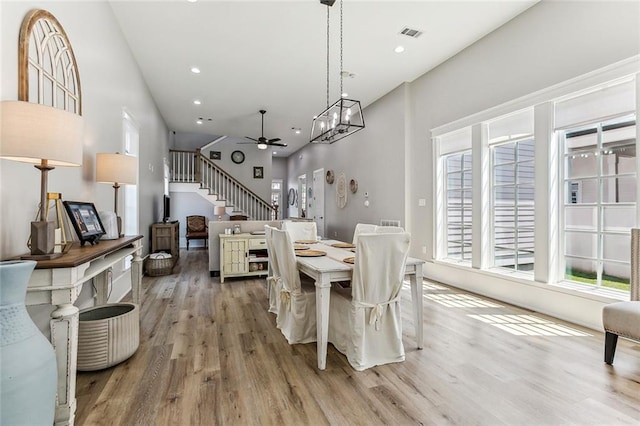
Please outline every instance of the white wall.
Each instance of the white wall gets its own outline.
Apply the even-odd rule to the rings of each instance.
[[[331,146],[309,146],[289,157],[288,188],[297,186],[297,175],[306,172],[309,179],[313,170],[320,167],[346,172],[348,177],[358,177],[361,189],[344,211],[337,209],[331,198],[336,194],[331,186],[326,192],[328,236],[349,241],[356,222],[407,216],[406,228],[412,233],[411,256],[433,260],[434,216],[434,179],[431,140],[431,129],[519,98],[636,55],[640,53],[640,3],[636,2],[541,2],[431,71],[407,85],[406,90],[399,88],[365,109],[366,129]],[[485,272],[438,263],[428,263],[424,273],[428,277],[595,328],[600,328],[601,308],[608,300]],[[368,190],[375,198],[368,210],[363,206],[361,195]],[[419,206],[419,199],[426,199],[426,206]]]
[[[64,28],[73,48],[78,65],[82,94],[85,129],[82,167],[72,168],[58,167],[49,174],[49,192],[62,192],[64,199],[94,202],[98,210],[113,210],[113,186],[95,183],[95,153],[121,151],[123,134],[122,115],[123,108],[134,117],[140,128],[139,171],[139,232],[147,235],[161,208],[163,190],[162,171],[163,158],[168,151],[168,130],[158,111],[107,3],[103,2],[1,2],[0,30],[2,59],[0,66],[0,99],[5,100],[17,100],[18,37],[22,20],[28,11],[35,8],[44,8],[53,14]],[[0,258],[4,259],[28,252],[26,245],[29,234],[29,223],[35,215],[39,201],[40,174],[32,165],[0,160]],[[127,289],[117,288],[111,294],[121,294]],[[144,252],[148,251],[148,239],[144,238]],[[90,285],[84,289],[90,293]],[[80,300],[78,304],[88,303]]]
[[[268,149],[266,150],[260,150],[253,144],[238,144],[239,140],[247,141],[245,139],[235,138],[226,138],[202,151],[205,156],[209,159],[209,151],[221,151],[221,160],[213,160],[215,164],[228,173],[264,200],[270,202],[272,167],[272,151]],[[231,159],[231,153],[237,150],[243,152],[245,156],[245,161],[240,164],[234,163]],[[254,166],[263,167],[263,179],[254,179],[253,174],[253,170]]]
[[[404,127],[406,118],[404,113],[405,91],[403,85],[389,93],[363,111],[366,128],[344,139],[329,145],[309,144],[289,157],[288,180],[284,190],[284,194],[292,187],[297,189],[298,177],[306,172],[308,185],[312,183],[313,171],[318,169],[333,170],[336,177],[341,173],[345,173],[348,183],[352,178],[358,180],[358,191],[354,194],[347,192],[347,204],[343,210],[336,205],[335,182],[331,185],[325,183],[325,234],[327,238],[336,238],[347,241],[351,241],[356,223],[362,222],[379,224],[381,219],[399,219],[405,227],[405,150],[406,138]],[[365,193],[368,193],[369,207],[364,207]],[[298,216],[290,210],[290,216]]]
[[[433,174],[424,172],[426,166],[433,164],[430,134],[431,129],[546,88],[633,56],[640,54],[640,5],[636,2],[541,2],[411,84],[414,123],[409,172],[411,205],[412,255],[433,259],[432,245],[434,226]],[[606,300],[542,284],[528,283],[511,278],[469,269],[463,269],[435,262],[426,266],[426,276],[463,288],[523,306],[594,328],[601,328],[601,309]],[[427,200],[426,208],[416,207],[419,197]],[[427,246],[428,252],[426,256],[419,250],[422,245]]]

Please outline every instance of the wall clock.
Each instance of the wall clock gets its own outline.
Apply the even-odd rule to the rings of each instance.
[[[231,155],[231,158],[234,163],[239,164],[243,163],[245,159],[245,156],[243,152],[238,150],[234,151],[233,151]]]

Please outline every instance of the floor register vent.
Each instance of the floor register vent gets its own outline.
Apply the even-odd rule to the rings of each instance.
[[[380,222],[380,226],[393,226],[400,227],[400,221],[398,220],[394,220],[382,219]]]
[[[422,31],[415,29],[410,28],[408,27],[404,27],[400,32],[400,34],[408,36],[414,38],[418,38],[422,33]]]

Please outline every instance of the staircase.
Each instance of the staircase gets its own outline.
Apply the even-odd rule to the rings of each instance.
[[[277,220],[277,208],[264,200],[202,154],[199,149],[195,151],[170,150],[170,181],[173,187],[185,191],[197,192],[216,206],[224,206],[229,215],[242,215],[247,216],[249,220]]]

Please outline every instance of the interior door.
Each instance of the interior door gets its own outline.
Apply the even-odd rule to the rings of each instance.
[[[313,218],[317,225],[318,235],[325,237],[325,202],[324,198],[325,188],[324,169],[318,169],[313,172],[312,198],[313,208]]]

